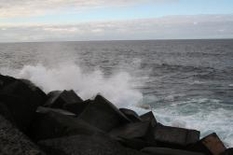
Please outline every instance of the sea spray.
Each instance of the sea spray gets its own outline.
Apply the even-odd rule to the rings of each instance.
[[[67,64],[62,64],[55,67],[50,68],[43,65],[39,64],[35,66],[28,65],[23,67],[19,72],[18,77],[28,79],[30,80],[40,87],[47,93],[53,90],[57,90],[72,89],[84,99],[87,99],[92,97],[99,93],[100,93],[111,101],[119,107],[123,107],[138,104],[142,99],[142,93],[138,90],[132,88],[132,77],[129,73],[125,72],[118,72],[113,74],[106,77],[103,72],[99,70],[95,70],[91,72],[86,72],[82,70],[79,66],[73,63],[65,63]]]

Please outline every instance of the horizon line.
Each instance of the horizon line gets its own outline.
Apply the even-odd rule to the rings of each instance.
[[[48,43],[65,42],[104,42],[121,41],[175,41],[179,40],[181,41],[198,40],[233,40],[233,38],[172,38],[170,39],[111,39],[107,40],[103,39],[95,40],[49,40],[33,41],[17,41],[1,42],[0,40],[0,44],[9,44],[13,43],[11,44],[18,43]]]

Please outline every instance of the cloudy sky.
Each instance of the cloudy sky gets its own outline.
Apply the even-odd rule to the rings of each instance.
[[[118,40],[158,39],[182,39],[215,38],[233,38],[233,0],[116,0],[112,1],[108,0],[0,0],[0,42],[42,41],[58,41],[81,40]]]

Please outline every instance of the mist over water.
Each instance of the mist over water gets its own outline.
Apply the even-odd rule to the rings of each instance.
[[[71,42],[47,43],[0,44],[0,73],[28,79],[35,83],[47,93],[53,90],[73,89],[78,95],[84,99],[92,98],[99,92],[118,107],[129,107],[141,114],[149,110],[153,110],[155,117],[163,124],[200,130],[202,136],[215,132],[220,136],[227,146],[233,146],[233,74],[233,40],[198,40],[178,41],[118,41],[96,42]]]

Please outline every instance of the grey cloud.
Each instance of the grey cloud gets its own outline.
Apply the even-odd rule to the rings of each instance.
[[[91,22],[79,24],[65,25],[29,25],[31,26],[23,25],[10,25],[0,26],[0,34],[1,32],[0,40],[1,42],[14,41],[50,41],[73,40],[92,40],[125,39],[182,39],[189,38],[187,39],[206,38],[233,38],[233,15],[201,15],[199,16],[174,16],[159,18],[122,21],[95,22]]]

